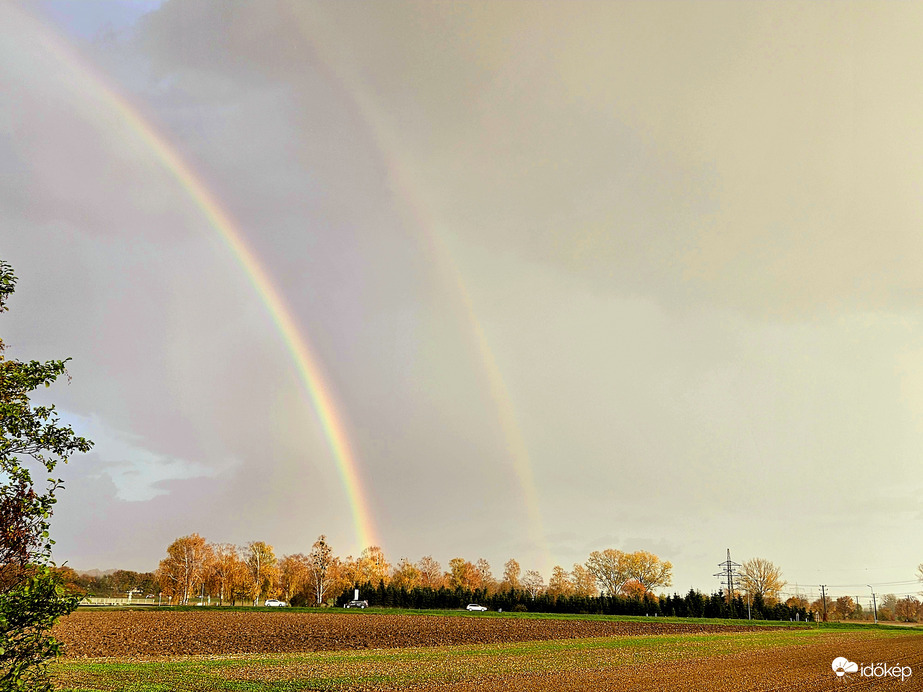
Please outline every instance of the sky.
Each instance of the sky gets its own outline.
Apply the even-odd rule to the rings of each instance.
[[[908,3],[244,2],[43,1],[0,4],[0,254],[20,279],[0,328],[10,356],[24,359],[69,358],[70,379],[36,395],[96,446],[68,464],[54,518],[55,558],[76,568],[153,570],[174,538],[196,532],[215,542],[267,541],[280,555],[307,551],[322,533],[341,557],[376,543],[390,558],[487,559],[498,577],[510,557],[548,577],[602,549],[648,550],[673,563],[673,590],[718,590],[718,562],[763,556],[781,567],[790,592],[848,594],[915,593],[915,568],[923,559],[923,271],[923,131],[923,6]]]

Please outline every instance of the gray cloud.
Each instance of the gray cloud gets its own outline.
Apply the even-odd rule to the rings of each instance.
[[[707,587],[725,548],[776,560],[792,581],[826,565],[861,571],[911,538],[907,513],[923,417],[915,254],[919,212],[915,184],[919,16],[913,6],[688,4],[300,3],[167,2],[113,37],[65,23],[58,28],[185,159],[259,256],[315,351],[348,427],[384,545],[390,556],[488,557],[497,571],[513,555],[527,568],[574,563],[600,547],[651,548],[675,563],[677,588]],[[100,422],[98,451],[70,469],[58,549],[78,566],[150,568],[172,537],[194,531],[220,541],[270,540],[283,552],[303,551],[323,531],[343,555],[356,550],[348,503],[328,445],[279,332],[227,245],[154,148],[100,95],[100,81],[39,47],[50,19],[32,20],[7,7],[0,74],[0,207],[4,216],[3,252],[22,278],[3,335],[21,357],[74,356],[72,384],[49,393],[70,413]],[[524,498],[474,333],[482,329],[527,446],[551,555],[533,542]],[[155,497],[121,501],[111,461],[129,455]],[[837,524],[874,549],[846,557],[822,538]],[[451,274],[461,275],[476,325]]]

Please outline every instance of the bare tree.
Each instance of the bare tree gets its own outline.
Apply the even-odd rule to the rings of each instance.
[[[314,596],[318,605],[323,603],[333,577],[332,570],[336,561],[331,548],[327,542],[325,535],[321,535],[313,545],[309,558],[310,567],[313,578]]]
[[[522,585],[533,601],[544,589],[544,581],[542,576],[537,570],[530,570],[525,573],[522,583]]]
[[[415,564],[420,574],[421,585],[430,588],[437,589],[443,586],[444,582],[444,575],[440,563],[431,556],[424,556]]]

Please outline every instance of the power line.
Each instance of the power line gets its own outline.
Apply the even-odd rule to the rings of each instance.
[[[731,605],[734,592],[734,584],[733,586],[734,577],[739,575],[735,568],[740,567],[740,564],[731,561],[729,548],[727,548],[727,560],[717,565],[724,568],[722,571],[714,575],[724,580],[727,591],[728,604]]]

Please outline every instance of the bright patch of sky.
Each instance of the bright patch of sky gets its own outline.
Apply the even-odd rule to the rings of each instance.
[[[97,416],[82,416],[59,410],[62,423],[70,426],[82,436],[94,441],[94,449],[91,453],[90,466],[94,475],[104,475],[110,479],[116,490],[116,499],[128,502],[142,502],[170,492],[164,485],[168,481],[212,478],[235,464],[229,463],[225,469],[211,468],[196,462],[177,458],[152,451],[144,446],[143,441],[139,436],[126,432],[111,429]]]

